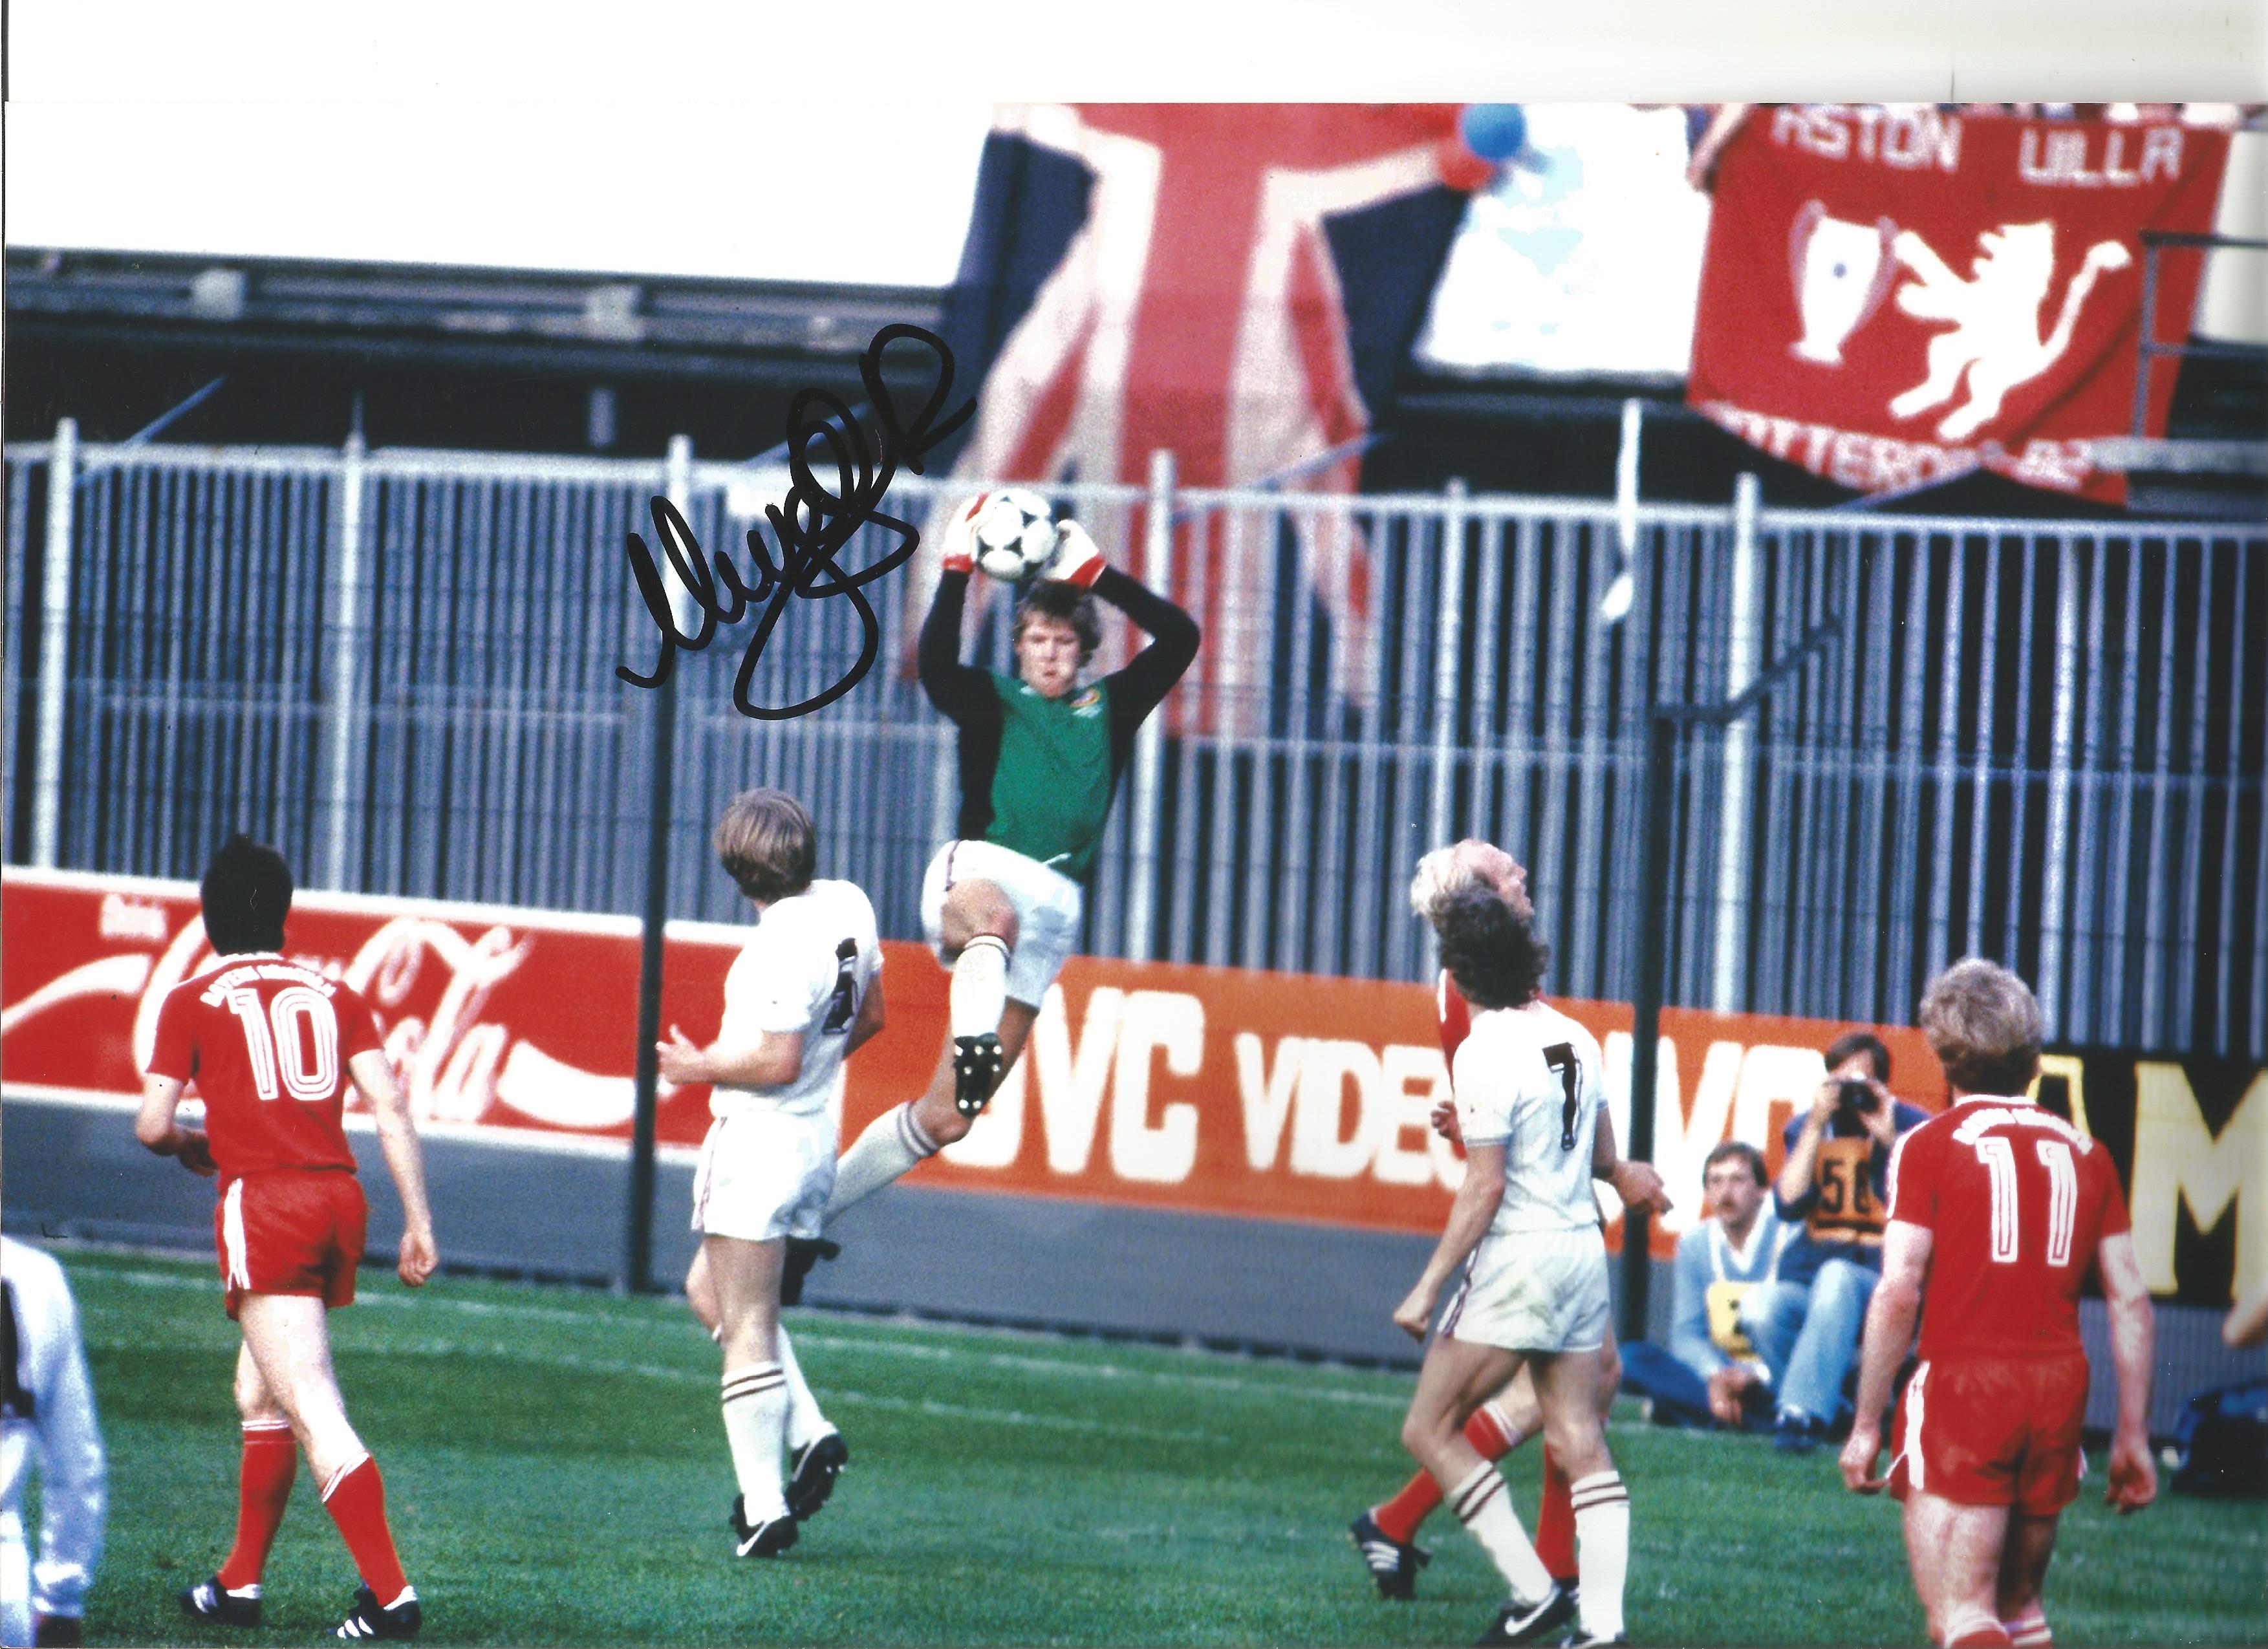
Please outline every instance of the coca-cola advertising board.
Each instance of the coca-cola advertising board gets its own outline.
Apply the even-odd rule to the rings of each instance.
[[[1024,1057],[968,1137],[915,1171],[916,1184],[1427,1233],[1440,1231],[1463,1168],[1459,1152],[1427,1125],[1432,1107],[1448,1092],[1430,990],[1420,985],[1073,958],[1048,995]],[[352,985],[374,1005],[386,1047],[423,1127],[492,1137],[626,1143],[631,1129],[639,943],[635,920],[302,891],[287,926],[287,953]],[[165,991],[209,962],[192,884],[11,868],[0,880],[8,953],[0,1042],[9,1093],[128,1106],[136,1094]],[[1776,1161],[1780,1126],[1822,1077],[1820,1050],[1843,1027],[1811,1021],[1672,1011],[1665,1016],[1654,1154],[1681,1206],[1657,1231],[1661,1253],[1699,1213],[1700,1159],[1728,1135],[1765,1142]],[[884,945],[887,1029],[849,1064],[844,1137],[927,1086],[945,1037],[946,975],[922,946]],[[704,1042],[717,1032],[725,975],[747,928],[675,922],[667,929],[661,1020]],[[1617,1137],[1629,1138],[1630,1009],[1616,1004],[1560,1003],[1602,1038]],[[662,1089],[656,1130],[665,1152],[696,1148],[708,1123],[706,1089]],[[1917,1033],[1886,1029],[1908,1097],[1936,1104],[1935,1066]]]
[[[1689,378],[1689,401],[1726,429],[1776,456],[1864,493],[1910,489],[1984,466],[2029,484],[2110,503],[2124,502],[2124,477],[2093,467],[2088,442],[2130,433],[2145,273],[2143,231],[2210,232],[2228,154],[2228,134],[2179,125],[2038,120],[1914,107],[1813,105],[1758,107],[1727,144],[1719,163]],[[2171,345],[2186,342],[2205,257],[2196,249],[2160,252],[2153,337]],[[2161,435],[2176,383],[2176,363],[2161,359],[2152,379],[2145,433]]]

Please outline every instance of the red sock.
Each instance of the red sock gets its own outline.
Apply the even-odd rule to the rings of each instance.
[[[1418,1529],[1443,1499],[1441,1491],[1430,1474],[1421,1469],[1393,1498],[1372,1509],[1373,1520],[1388,1538],[1406,1544],[1413,1542]],[[1495,1461],[1517,1444],[1499,1425],[1491,1410],[1485,1404],[1470,1417],[1462,1432],[1466,1439],[1485,1459]]]
[[[1464,1438],[1484,1459],[1492,1461],[1499,1460],[1515,1446],[1518,1440],[1503,1427],[1491,1406],[1485,1403],[1473,1412],[1463,1430]]]
[[[1420,1470],[1391,1499],[1372,1509],[1372,1517],[1388,1538],[1405,1544],[1413,1542],[1418,1527],[1442,1501],[1442,1492],[1429,1472]]]
[[[1543,1476],[1535,1545],[1539,1558],[1556,1580],[1565,1584],[1577,1579],[1578,1568],[1574,1547],[1574,1518],[1571,1498],[1571,1482],[1546,1444],[1543,1453]]]
[[[223,1588],[234,1590],[258,1584],[286,1507],[296,1473],[297,1448],[288,1421],[247,1423],[242,1429],[239,1515],[233,1546],[216,1576]]]
[[[324,1503],[350,1550],[362,1579],[383,1606],[391,1606],[409,1585],[397,1557],[386,1512],[383,1483],[374,1461],[365,1454],[355,1465],[338,1475],[324,1494]]]

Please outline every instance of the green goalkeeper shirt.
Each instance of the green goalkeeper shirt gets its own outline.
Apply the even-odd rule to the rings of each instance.
[[[1019,679],[962,664],[958,655],[968,574],[944,573],[919,641],[919,677],[932,702],[958,725],[961,802],[956,828],[959,838],[998,843],[1082,882],[1090,876],[1115,790],[1140,725],[1189,666],[1199,644],[1198,626],[1182,609],[1116,570],[1103,571],[1093,593],[1124,613],[1153,638],[1124,668],[1050,702]]]

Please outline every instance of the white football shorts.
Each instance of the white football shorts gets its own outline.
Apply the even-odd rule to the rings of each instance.
[[[770,1109],[743,1109],[713,1120],[701,1149],[694,1183],[691,1228],[704,1234],[763,1241],[786,1237],[817,1238],[821,1233],[824,1211],[835,1183],[838,1134],[829,1115],[792,1115]]]
[[[1018,917],[1018,939],[1012,949],[1006,983],[1006,997],[1036,1008],[1075,947],[1083,912],[1083,891],[1077,881],[1014,850],[982,841],[955,840],[940,848],[929,865],[923,887],[922,916],[928,943],[942,955],[942,916],[947,890],[961,882],[982,879],[1002,888]]]
[[[1602,1234],[1594,1227],[1495,1234],[1484,1237],[1441,1322],[1441,1331],[1466,1342],[1523,1351],[1575,1352],[1595,1350],[1603,1344],[1610,1314],[1607,1263]]]

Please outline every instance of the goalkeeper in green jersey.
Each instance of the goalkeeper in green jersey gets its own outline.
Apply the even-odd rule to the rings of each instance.
[[[957,726],[961,796],[955,838],[939,849],[924,880],[923,912],[926,934],[950,972],[949,1045],[929,1090],[873,1122],[839,1161],[830,1218],[966,1134],[1024,1048],[1043,997],[1078,939],[1085,895],[1113,797],[1140,725],[1186,671],[1199,648],[1199,628],[1184,610],[1108,565],[1076,521],[1061,522],[1056,551],[1017,601],[1012,622],[1016,675],[1002,675],[961,661],[963,604],[975,568],[973,524],[987,501],[982,494],[956,512],[945,534],[941,578],[918,642],[918,675],[930,701]],[[1097,601],[1111,604],[1152,639],[1124,667],[1083,685],[1080,675],[1100,643]]]

